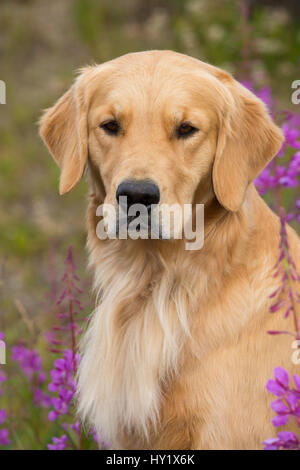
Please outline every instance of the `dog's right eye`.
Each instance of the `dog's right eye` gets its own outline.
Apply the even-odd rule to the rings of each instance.
[[[177,129],[177,137],[180,138],[186,138],[192,135],[197,132],[198,132],[198,129],[190,124],[189,122],[183,122]]]
[[[120,126],[118,122],[115,120],[110,120],[112,121],[105,122],[100,125],[101,128],[104,129],[105,132],[111,135],[116,135],[118,134],[120,130]]]

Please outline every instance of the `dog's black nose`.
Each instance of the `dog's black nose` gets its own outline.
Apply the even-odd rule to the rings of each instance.
[[[128,208],[134,204],[141,204],[145,205],[149,210],[152,204],[158,204],[160,197],[160,192],[158,186],[154,183],[148,180],[132,181],[128,180],[123,182],[119,185],[117,189],[116,196],[118,202],[120,205],[120,196],[127,197],[127,206]]]

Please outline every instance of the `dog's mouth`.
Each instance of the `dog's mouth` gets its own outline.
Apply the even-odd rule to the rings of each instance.
[[[162,230],[159,221],[154,218],[152,213],[149,211],[147,215],[138,214],[132,215],[124,215],[119,217],[117,221],[116,232],[117,237],[121,238],[123,235],[127,235],[132,238],[144,238],[163,239]]]
[[[120,204],[118,206],[107,204],[105,208],[97,215],[103,216],[104,220],[103,227],[101,224],[101,230],[98,231],[100,237],[106,237],[106,232],[108,238],[128,239],[129,238],[135,240],[140,239],[167,240],[183,238],[184,222],[183,218],[190,213],[177,204],[168,205],[164,203],[163,204],[149,205],[137,204],[127,207]],[[105,233],[102,234],[102,228]]]

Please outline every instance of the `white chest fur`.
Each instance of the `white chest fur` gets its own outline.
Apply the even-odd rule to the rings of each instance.
[[[82,349],[83,353],[79,371],[79,410],[82,417],[94,425],[99,435],[114,442],[120,429],[134,429],[147,437],[149,423],[156,424],[161,400],[160,382],[170,374],[175,372],[185,335],[188,331],[187,316],[187,292],[182,286],[174,284],[174,278],[165,275],[153,288],[151,294],[141,298],[142,275],[133,266],[112,272],[112,265],[107,257],[96,270],[95,283],[96,289],[102,293],[101,301],[94,313],[83,341]]]

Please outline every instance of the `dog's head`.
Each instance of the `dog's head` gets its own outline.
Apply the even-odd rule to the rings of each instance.
[[[141,203],[150,211],[151,207],[176,204],[181,206],[195,202],[204,203],[214,197],[229,211],[237,211],[243,203],[248,186],[278,151],[282,142],[282,133],[271,120],[263,103],[224,71],[192,58],[169,51],[152,51],[129,54],[99,66],[84,68],[74,84],[41,119],[40,133],[61,170],[60,194],[68,193],[79,181],[88,162],[99,200],[117,207],[121,205],[124,197],[128,206]],[[174,232],[180,231],[183,227],[174,227]],[[163,230],[164,218],[163,214],[160,222]]]

